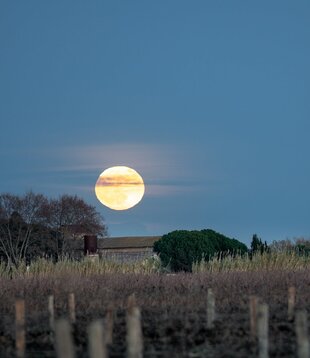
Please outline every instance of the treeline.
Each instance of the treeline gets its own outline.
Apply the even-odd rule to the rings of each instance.
[[[310,241],[303,238],[297,238],[293,240],[288,240],[290,239],[284,240],[274,241],[269,245],[255,234],[254,233],[251,243],[249,253],[254,254],[261,253],[259,254],[268,253],[293,253],[302,256],[310,256]]]
[[[301,256],[310,256],[310,240],[309,240],[302,238],[297,238],[293,240],[286,239],[288,240],[285,240],[273,241],[268,247],[269,252],[279,252],[294,253]]]
[[[1,259],[9,263],[16,264],[23,260],[29,261],[38,257],[48,257],[56,260],[61,256],[65,255],[70,256],[74,253],[77,240],[85,234],[94,234],[102,236],[107,235],[107,228],[102,217],[93,206],[89,205],[82,199],[76,196],[63,195],[58,198],[48,198],[41,194],[35,194],[32,191],[20,196],[6,193],[0,195],[0,255]]]
[[[163,265],[167,270],[178,271],[191,271],[195,268],[199,267],[212,269],[214,266],[222,267],[224,263],[226,267],[235,267],[234,261],[240,264],[239,267],[254,266],[248,261],[255,260],[255,265],[260,261],[258,256],[263,258],[262,263],[269,260],[279,259],[278,253],[284,253],[288,256],[291,255],[295,260],[297,256],[310,256],[310,240],[299,239],[294,242],[289,240],[275,241],[269,245],[254,233],[249,249],[246,245],[235,239],[227,237],[213,230],[207,230],[195,231],[180,230],[174,231],[167,234],[154,244],[154,251],[158,254]],[[290,258],[287,256],[286,261]]]

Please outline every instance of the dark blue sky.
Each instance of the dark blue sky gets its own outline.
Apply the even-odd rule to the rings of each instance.
[[[310,119],[310,1],[180,1],[116,1],[31,1],[2,0],[0,4],[0,166],[0,192],[23,193],[29,189],[54,197],[65,193],[76,194],[97,207],[106,219],[111,236],[126,235],[152,235],[163,234],[175,229],[194,229],[211,228],[249,244],[253,232],[268,241],[304,236],[310,238],[310,172],[309,149]],[[104,169],[114,165],[128,165],[139,171],[146,183],[146,195],[139,205],[128,211],[116,212],[103,207],[96,199],[93,189],[98,176]]]

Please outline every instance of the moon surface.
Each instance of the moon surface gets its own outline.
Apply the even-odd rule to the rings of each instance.
[[[131,208],[140,202],[144,195],[145,189],[144,183],[142,177],[134,169],[124,166],[114,166],[103,171],[100,175],[95,186],[95,192],[98,199],[102,204],[114,210],[126,210]]]

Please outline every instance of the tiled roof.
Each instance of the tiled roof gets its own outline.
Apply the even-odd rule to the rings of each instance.
[[[160,239],[162,237],[158,236],[143,236],[139,237],[116,237],[99,239],[98,242],[98,249],[104,249],[125,248],[132,248],[149,247],[153,247],[154,242]]]

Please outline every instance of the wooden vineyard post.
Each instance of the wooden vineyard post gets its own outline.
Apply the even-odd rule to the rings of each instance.
[[[292,286],[288,288],[288,319],[289,321],[293,321],[294,317],[295,306],[296,302],[296,288]]]
[[[55,296],[52,295],[48,296],[48,306],[49,320],[49,324],[51,332],[54,332],[55,326],[55,322],[54,305],[54,297]]]
[[[19,358],[23,358],[25,355],[25,348],[26,344],[25,337],[25,301],[22,299],[17,299],[15,303],[15,317],[16,339],[16,357]]]
[[[254,296],[250,296],[249,302],[250,316],[250,334],[252,339],[255,339],[256,335],[257,319],[257,311],[258,297]]]
[[[259,358],[267,358],[269,357],[268,348],[269,350],[268,337],[268,327],[269,313],[269,309],[267,304],[259,304],[257,307],[257,330],[258,344]]]
[[[143,358],[143,340],[141,322],[141,315],[139,307],[137,307],[134,294],[128,297],[128,305],[126,317],[127,335],[126,333],[127,353],[127,358]]]
[[[71,332],[71,327],[67,319],[60,319],[55,322],[55,334],[56,354],[57,358],[74,358],[75,356],[74,348],[73,343]]]
[[[69,317],[70,323],[73,324],[76,322],[75,304],[75,297],[74,293],[69,293],[68,298]]]
[[[89,357],[92,358],[106,358],[108,357],[107,353],[106,340],[104,337],[104,333],[102,321],[100,320],[96,320],[91,323],[88,328],[88,338],[89,346],[88,344]]]
[[[215,312],[215,299],[214,294],[212,289],[210,287],[207,292],[207,327],[208,329],[212,329],[214,328]]]
[[[112,344],[113,342],[113,332],[114,318],[114,314],[113,309],[110,305],[107,310],[106,316],[104,321],[104,325],[105,335],[106,344]]]
[[[310,354],[309,345],[308,332],[307,315],[306,311],[297,311],[296,314],[295,326],[297,343],[297,357],[300,358],[309,358]]]

